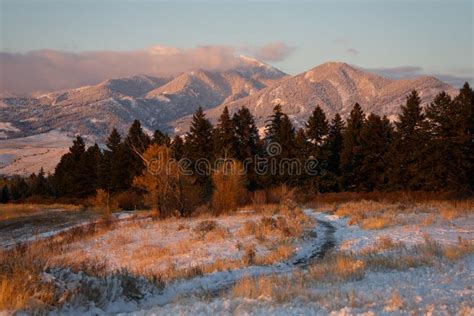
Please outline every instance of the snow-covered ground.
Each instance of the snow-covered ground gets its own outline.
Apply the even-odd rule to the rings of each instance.
[[[457,243],[459,237],[469,240],[474,240],[474,214],[465,217],[461,217],[450,220],[445,220],[438,216],[432,217],[433,215],[428,213],[419,213],[417,214],[401,214],[397,216],[402,219],[405,224],[388,227],[384,229],[374,230],[364,230],[356,225],[348,225],[348,218],[341,218],[335,215],[321,214],[317,216],[331,222],[336,228],[337,249],[343,251],[348,251],[357,252],[372,247],[381,237],[389,237],[394,242],[401,242],[409,247],[423,242],[427,236],[435,241],[444,245]],[[423,223],[431,216],[433,220],[426,224]]]
[[[227,269],[218,269],[168,281],[161,286],[135,275],[208,265],[220,260],[240,260],[245,254],[245,246],[254,244],[257,257],[269,253],[277,240],[269,235],[264,242],[254,235],[240,232],[248,221],[259,222],[264,215],[253,213],[244,213],[214,218],[218,228],[202,234],[196,228],[209,218],[171,219],[155,222],[145,218],[121,224],[118,228],[72,243],[61,256],[75,260],[99,258],[104,259],[111,274],[105,277],[91,277],[80,271],[75,273],[69,269],[55,268],[44,273],[43,278],[71,291],[93,291],[92,299],[83,293],[52,313],[85,314],[120,313],[138,315],[270,315],[354,315],[417,314],[440,315],[474,315],[474,257],[472,253],[454,260],[436,256],[436,263],[403,269],[375,268],[367,265],[361,278],[337,281],[311,279],[311,267],[319,264],[320,255],[335,242],[333,252],[360,255],[377,244],[380,239],[389,239],[394,243],[402,243],[406,249],[423,243],[429,238],[443,246],[457,244],[461,240],[474,242],[474,214],[447,220],[434,213],[411,213],[399,215],[396,225],[377,230],[364,230],[356,225],[348,225],[348,219],[306,208],[304,213],[313,219],[313,226],[308,226],[302,238],[290,240],[295,252],[287,259],[266,265],[244,264]],[[274,290],[290,293],[283,300],[269,294],[254,298],[234,294],[233,287],[242,280],[249,277],[256,280],[267,277],[283,278],[287,280],[283,288]],[[122,276],[123,268],[135,274],[130,295],[130,282]],[[380,254],[389,255],[391,250],[380,249]],[[50,258],[52,262],[62,258]]]
[[[60,255],[57,260],[72,258],[105,262],[109,271],[118,271],[124,268],[134,273],[164,273],[171,270],[181,270],[196,267],[201,267],[214,264],[219,260],[226,261],[233,260],[240,261],[249,247],[254,248],[256,257],[265,256],[282,244],[295,244],[291,239],[287,240],[276,232],[260,238],[254,233],[244,231],[244,225],[251,223],[259,225],[264,215],[246,212],[235,215],[222,216],[216,219],[206,218],[175,218],[159,221],[153,221],[149,218],[145,220],[132,222],[99,235],[91,239],[78,241],[68,246],[69,251]],[[206,222],[211,220],[216,222],[216,228],[204,233],[197,228],[202,222]],[[307,245],[302,244],[296,244],[296,252]]]
[[[11,139],[0,139],[0,174],[9,175],[17,174],[24,175],[28,175],[34,172],[38,172],[42,168],[47,172],[52,172],[59,161],[62,155],[66,153],[72,144],[72,138],[61,132],[55,130],[45,133],[21,138]],[[8,123],[0,123],[0,130]]]
[[[420,267],[406,271],[376,272],[367,274],[363,280],[345,283],[316,285],[307,296],[295,297],[293,301],[280,303],[264,297],[256,300],[243,298],[224,297],[210,300],[204,300],[194,297],[181,300],[176,303],[132,313],[136,315],[242,315],[376,315],[394,314],[398,315],[413,314],[436,315],[474,315],[474,292],[473,288],[474,280],[474,254],[453,264],[444,264],[434,267]]]

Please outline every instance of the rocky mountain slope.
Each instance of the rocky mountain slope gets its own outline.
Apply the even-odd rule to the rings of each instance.
[[[60,130],[69,134],[80,134],[92,140],[103,141],[114,126],[124,133],[134,119],[139,119],[146,130],[151,132],[158,128],[166,130],[168,122],[193,113],[200,106],[207,109],[250,95],[288,76],[277,69],[253,59],[241,56],[241,63],[235,69],[219,72],[199,70],[184,73],[174,78],[159,78],[143,75],[107,80],[96,85],[22,98],[10,97],[0,98],[0,121],[9,128],[0,128],[0,138],[24,137],[54,130]]]
[[[256,118],[258,127],[262,128],[265,124],[265,120],[272,114],[273,107],[277,104],[281,104],[284,112],[288,114],[296,126],[303,126],[309,116],[316,105],[320,105],[330,118],[337,113],[345,117],[349,114],[354,104],[358,102],[367,113],[374,113],[387,116],[393,120],[399,112],[400,105],[404,103],[407,95],[414,89],[418,91],[424,104],[431,102],[436,94],[444,90],[452,95],[456,94],[457,90],[433,77],[420,77],[412,79],[390,80],[356,68],[344,63],[328,62],[303,73],[286,79],[270,87],[261,90],[253,95],[210,109],[206,113],[211,120],[215,122],[226,104],[232,113],[243,106],[247,106]],[[178,132],[186,130],[189,125],[190,117],[184,117],[172,123]]]

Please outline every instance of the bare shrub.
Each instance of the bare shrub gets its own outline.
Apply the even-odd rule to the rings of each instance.
[[[214,191],[212,197],[212,206],[215,214],[221,214],[227,211],[236,211],[239,204],[239,200],[246,194],[245,185],[245,177],[242,171],[243,167],[241,163],[236,160],[228,160],[219,166],[213,173],[212,178],[214,186]]]
[[[103,212],[110,213],[109,200],[109,193],[102,189],[96,189],[96,194],[93,201],[93,206],[103,211]]]
[[[112,205],[117,208],[124,210],[134,210],[142,208],[145,206],[144,203],[143,196],[134,191],[124,191],[126,192],[122,192],[115,194],[112,198]]]
[[[151,206],[153,217],[166,217],[172,215],[174,210],[177,209],[181,215],[185,215],[189,201],[186,194],[192,195],[192,188],[190,185],[189,177],[182,175],[176,162],[173,163],[171,152],[168,147],[153,144],[142,154],[136,152],[145,164],[145,168],[142,174],[134,179],[133,186],[146,191],[145,200]]]

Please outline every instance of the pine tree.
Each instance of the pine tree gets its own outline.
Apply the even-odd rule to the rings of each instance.
[[[49,196],[53,193],[52,192],[50,185],[45,175],[43,168],[41,168],[37,175],[33,173],[31,177],[30,175],[30,190],[32,195],[40,196],[45,197]]]
[[[430,145],[429,166],[431,177],[427,188],[435,190],[438,189],[454,190],[458,192],[474,190],[474,183],[471,176],[474,172],[474,142],[472,141],[474,137],[474,101],[473,92],[467,82],[460,91],[459,95],[452,100],[446,93],[440,93],[431,104],[427,106],[426,113],[429,128],[428,129],[431,138]]]
[[[197,161],[197,160],[202,158],[207,159],[210,161],[212,160],[213,146],[212,139],[212,125],[206,117],[201,107],[199,107],[197,111],[193,116],[192,121],[190,128],[190,131],[186,134],[185,138],[186,156],[193,161]]]
[[[0,193],[0,203],[4,203],[2,204],[8,203],[10,199],[10,195],[9,190],[7,185],[4,185]]]
[[[85,152],[82,158],[78,167],[80,169],[80,173],[78,176],[78,191],[76,191],[77,196],[83,197],[88,196],[94,194],[99,186],[99,181],[98,177],[99,173],[99,164],[102,159],[102,154],[99,145],[95,144],[89,147]]]
[[[267,120],[266,131],[267,152],[277,169],[270,172],[277,174],[268,175],[275,179],[277,183],[285,183],[290,184],[294,178],[290,175],[297,173],[293,169],[293,165],[287,163],[283,164],[282,161],[289,162],[289,159],[296,159],[295,138],[295,130],[290,120],[287,115],[283,113],[280,105],[276,105],[273,111],[273,115]],[[277,151],[273,153],[271,149],[277,149]]]
[[[288,116],[283,113],[280,105],[276,105],[273,111],[273,115],[267,120],[266,131],[266,141],[279,144],[281,147],[281,152],[278,157],[285,158],[295,157],[294,141],[295,137],[295,129],[292,124]]]
[[[406,104],[401,106],[401,111],[395,124],[396,128],[395,138],[391,149],[389,155],[391,161],[388,175],[391,189],[400,189],[417,190],[425,187],[430,170],[426,170],[425,158],[427,157],[428,141],[426,130],[427,130],[425,117],[422,111],[421,104],[421,100],[417,92],[413,91],[407,98]]]
[[[306,124],[306,130],[307,138],[316,146],[321,145],[323,140],[326,136],[329,128],[325,113],[318,104],[314,110],[308,120]]]
[[[273,112],[273,114],[267,119],[265,129],[265,140],[268,142],[277,142],[276,138],[277,138],[280,131],[283,118],[286,115],[282,112],[282,108],[280,104],[278,104],[274,107]]]
[[[135,120],[132,124],[129,129],[128,134],[124,142],[124,147],[123,158],[129,163],[128,170],[128,176],[125,182],[124,187],[130,187],[134,178],[135,177],[141,174],[144,167],[139,154],[143,153],[151,143],[150,137],[142,130],[141,124],[139,120]]]
[[[119,133],[116,128],[113,128],[111,132],[106,141],[106,146],[108,150],[109,151],[113,153],[118,151],[119,148],[121,143],[121,137]]]
[[[161,146],[165,146],[169,147],[171,143],[171,141],[170,137],[166,134],[157,129],[155,131],[151,142],[155,144],[157,144]]]
[[[295,176],[294,181],[295,184],[301,186],[305,185],[309,185],[310,187],[314,187],[315,177],[305,172],[304,166],[306,162],[310,159],[316,158],[311,154],[312,148],[312,144],[308,141],[305,129],[301,128],[296,131],[295,137],[294,150],[295,148],[296,157],[302,167],[300,174]]]
[[[361,161],[360,148],[360,136],[365,120],[365,115],[362,109],[358,103],[356,103],[353,108],[347,121],[347,127],[345,130],[343,137],[343,146],[341,154],[341,167],[344,189],[352,191],[359,185],[358,181],[361,179],[360,168]]]
[[[214,146],[214,155],[216,159],[223,158],[236,158],[236,152],[237,142],[236,140],[234,123],[231,118],[227,106],[225,106],[223,111],[220,117],[217,125],[213,132]]]
[[[210,167],[212,167],[213,159],[212,125],[206,117],[201,107],[199,107],[197,111],[193,116],[190,130],[185,137],[185,156],[191,161],[194,174],[196,175],[196,183],[200,189],[200,194],[203,199],[207,199],[211,196],[212,190],[212,182],[210,176]]]
[[[342,175],[340,163],[343,144],[343,136],[345,129],[345,125],[340,115],[337,112],[335,116],[329,126],[328,132],[328,136],[324,145],[327,152],[327,168],[328,190],[338,192],[338,191],[342,190],[341,175]]]
[[[255,160],[263,155],[262,149],[262,145],[254,119],[248,108],[242,107],[232,116],[233,124],[235,128],[236,146],[236,156],[244,165],[244,167],[247,171],[247,190],[254,190],[262,186],[261,180],[255,171]]]
[[[467,183],[466,188],[473,192],[474,190],[474,177],[472,176],[474,173],[474,100],[474,92],[466,81],[458,96],[454,99],[456,117],[458,122],[457,127],[456,142],[462,150],[463,157],[462,159],[464,168],[462,172],[458,173],[457,182],[460,183]]]
[[[29,187],[24,178],[19,176],[14,176],[11,180],[10,189],[10,193],[11,199],[16,200],[20,200],[26,198],[30,195],[29,188]]]
[[[56,166],[53,178],[55,188],[59,195],[73,197],[78,196],[78,192],[82,190],[81,186],[84,185],[80,180],[82,176],[82,168],[80,167],[82,158],[85,152],[85,144],[83,140],[80,136],[77,136],[69,150],[69,152],[62,156],[58,165]]]
[[[426,189],[437,190],[444,189],[453,185],[447,180],[453,176],[449,175],[456,165],[462,166],[452,156],[452,151],[456,149],[453,142],[455,135],[457,121],[453,112],[455,106],[450,96],[443,91],[435,97],[434,101],[427,106],[425,111],[427,120],[427,132],[429,135],[428,155],[425,156],[431,172],[426,184]],[[459,152],[456,156],[459,157]]]
[[[185,148],[183,140],[181,136],[177,135],[176,135],[171,143],[171,152],[172,158],[178,161],[184,158]]]
[[[310,154],[312,158],[316,160],[317,166],[313,172],[317,172],[317,175],[310,176],[311,189],[320,192],[326,191],[328,186],[326,174],[328,159],[328,153],[324,145],[324,141],[327,136],[328,130],[329,128],[325,113],[318,105],[316,107],[309,118],[306,124],[306,134],[309,141],[309,150],[308,154]]]
[[[114,128],[111,132],[106,141],[106,148],[101,156],[98,168],[98,178],[100,187],[110,194],[127,190],[130,185],[129,162],[132,156],[128,150],[128,147],[124,144],[118,131]]]
[[[358,180],[358,186],[355,190],[366,191],[380,190],[386,188],[388,182],[385,176],[388,165],[386,160],[386,156],[390,148],[393,136],[393,128],[390,122],[386,117],[380,118],[378,115],[370,114],[367,119],[362,129],[360,136],[361,139],[360,154],[362,158],[360,169],[360,173],[363,177]]]
[[[121,143],[121,137],[117,130],[114,128],[109,135],[105,142],[106,146],[99,162],[98,169],[98,178],[99,186],[103,189],[110,194],[113,190],[112,185],[112,174],[113,170],[112,165],[113,157],[116,153]]]

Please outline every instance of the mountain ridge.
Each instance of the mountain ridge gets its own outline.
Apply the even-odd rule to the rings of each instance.
[[[419,91],[423,106],[432,101],[437,93],[444,91],[452,95],[458,92],[455,88],[433,77],[427,76],[405,79],[389,79],[341,62],[327,62],[312,68],[307,71],[282,80],[278,84],[265,88],[250,96],[209,109],[205,113],[212,122],[216,122],[225,105],[232,112],[245,105],[256,118],[257,127],[262,128],[267,117],[272,114],[273,107],[277,104],[281,105],[284,112],[287,113],[297,127],[302,127],[316,105],[320,106],[330,118],[337,113],[346,118],[355,103],[359,103],[365,112],[388,116],[393,121],[399,112],[400,105],[404,103],[406,96],[413,90]],[[177,133],[182,133],[190,123],[191,116],[177,119],[171,123]]]
[[[0,164],[0,173],[30,173],[43,166],[46,172],[51,172],[63,153],[67,151],[69,139],[76,134],[83,136],[89,143],[96,142],[103,143],[114,126],[124,136],[134,118],[140,120],[145,131],[150,134],[158,128],[165,132],[183,134],[188,130],[192,115],[200,105],[204,108],[209,119],[215,123],[221,114],[224,106],[228,106],[232,113],[242,106],[247,106],[255,117],[257,125],[261,132],[275,104],[281,104],[283,109],[297,127],[302,127],[317,104],[321,106],[330,119],[336,112],[346,118],[356,101],[360,103],[365,112],[386,115],[393,120],[396,116],[407,95],[414,89],[419,91],[423,104],[431,102],[436,94],[444,90],[453,96],[458,90],[433,77],[425,76],[407,79],[388,79],[345,63],[335,62],[324,63],[294,76],[287,75],[277,69],[253,59],[243,59],[243,63],[236,68],[218,72],[199,69],[183,73],[173,78],[162,78],[145,75],[139,75],[105,80],[95,85],[43,94],[28,98],[9,95],[0,99],[0,140]],[[61,140],[60,144],[54,144],[53,138]]]
[[[240,64],[233,69],[222,71],[192,70],[181,74],[173,78],[163,78],[144,75],[139,75],[105,80],[95,85],[43,94],[34,97],[12,98],[0,98],[0,117],[2,122],[11,124],[14,128],[0,130],[2,138],[26,137],[56,129],[72,134],[78,133],[102,143],[114,126],[124,134],[134,119],[140,119],[145,129],[152,131],[158,128],[168,131],[167,122],[192,113],[200,106],[207,108],[215,107],[224,102],[232,101],[251,94],[278,81],[288,75],[277,69],[249,58],[244,58]]]

